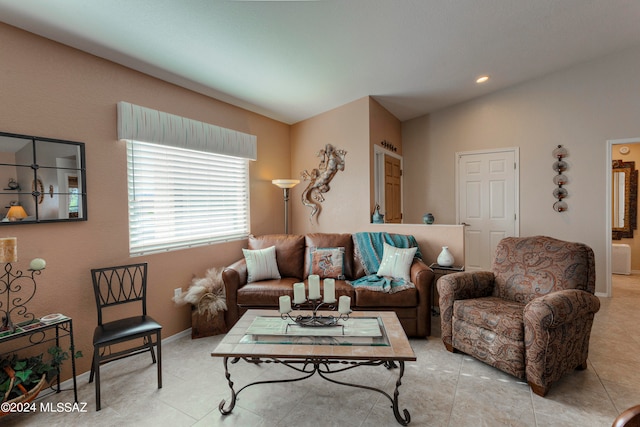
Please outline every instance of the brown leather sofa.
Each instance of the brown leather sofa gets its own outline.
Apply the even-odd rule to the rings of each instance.
[[[415,288],[392,293],[388,293],[353,287],[345,281],[354,280],[366,275],[363,266],[354,255],[354,244],[351,234],[314,233],[305,235],[268,235],[249,238],[248,249],[261,249],[276,246],[276,261],[281,278],[247,283],[247,269],[245,259],[240,259],[225,269],[222,276],[225,284],[228,310],[225,314],[226,323],[230,328],[247,309],[278,309],[279,296],[286,295],[293,297],[293,283],[304,281],[306,286],[309,269],[309,248],[341,247],[345,248],[343,269],[345,280],[336,280],[335,284],[336,298],[345,295],[351,297],[352,310],[369,311],[395,311],[407,335],[411,337],[427,337],[431,330],[430,308],[431,304],[431,288],[434,278],[434,272],[421,260],[415,259],[411,265],[410,278]]]

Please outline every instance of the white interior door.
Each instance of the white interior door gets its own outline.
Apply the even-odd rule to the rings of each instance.
[[[518,186],[518,148],[508,148],[510,149],[457,153],[457,210],[458,222],[465,225],[465,267],[466,271],[490,270],[497,244],[504,237],[519,235]]]

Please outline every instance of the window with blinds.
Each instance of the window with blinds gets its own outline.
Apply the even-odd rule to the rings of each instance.
[[[143,142],[127,140],[130,248],[131,256],[166,251],[246,238],[249,233],[249,170],[248,159]]]

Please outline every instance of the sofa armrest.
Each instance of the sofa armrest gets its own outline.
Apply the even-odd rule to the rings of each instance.
[[[431,334],[431,308],[432,304],[431,297],[431,291],[434,279],[434,273],[422,260],[414,259],[410,271],[410,277],[411,281],[415,286],[418,292],[417,319],[426,319],[426,323],[417,325],[416,332],[418,336],[427,336]]]
[[[491,295],[493,290],[495,277],[492,272],[484,271],[478,271],[474,272],[463,272],[450,274],[442,276],[436,283],[439,295],[439,303],[441,322],[441,334],[443,342],[449,351],[453,351],[452,340],[452,330],[453,305],[456,300],[484,297]]]
[[[600,309],[600,302],[598,298],[592,294],[586,291],[575,289],[567,289],[553,292],[534,299],[525,306],[524,313],[525,324],[528,323],[532,328],[548,329],[557,328],[563,324],[575,322],[578,319],[594,315]]]
[[[585,368],[588,355],[589,342],[594,316],[601,306],[598,298],[589,292],[576,289],[559,290],[537,298],[526,304],[524,311],[525,367],[527,382],[539,390],[538,394],[544,395],[552,383],[556,381],[568,370],[576,368]]]
[[[225,287],[225,291],[227,306],[227,310],[225,318],[227,327],[231,328],[239,319],[239,311],[237,301],[237,293],[240,288],[246,284],[247,280],[247,274],[246,261],[244,258],[237,261],[224,269],[222,277]]]

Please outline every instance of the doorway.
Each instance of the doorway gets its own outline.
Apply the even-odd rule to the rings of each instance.
[[[402,223],[403,216],[402,211],[403,204],[402,197],[402,157],[394,153],[385,151],[376,145],[374,145],[374,190],[375,204],[379,206],[384,218],[384,223]]]
[[[619,209],[615,209],[613,201],[614,197],[614,177],[613,161],[618,160],[625,162],[635,162],[636,171],[640,165],[640,137],[611,140],[607,141],[606,148],[606,189],[605,204],[606,208],[605,217],[606,224],[605,228],[606,232],[605,242],[606,264],[605,274],[606,280],[606,292],[605,296],[609,297],[613,296],[612,276],[614,271],[612,266],[613,248],[613,243],[618,243],[627,244],[631,250],[631,272],[633,275],[633,261],[639,254],[640,242],[636,243],[633,229],[630,238],[623,238],[620,240],[613,240],[614,215],[620,216]],[[622,214],[623,220],[624,223],[624,214]]]
[[[510,148],[456,153],[456,210],[457,222],[465,226],[465,270],[470,271],[490,270],[496,246],[503,237],[519,236],[519,148]]]

